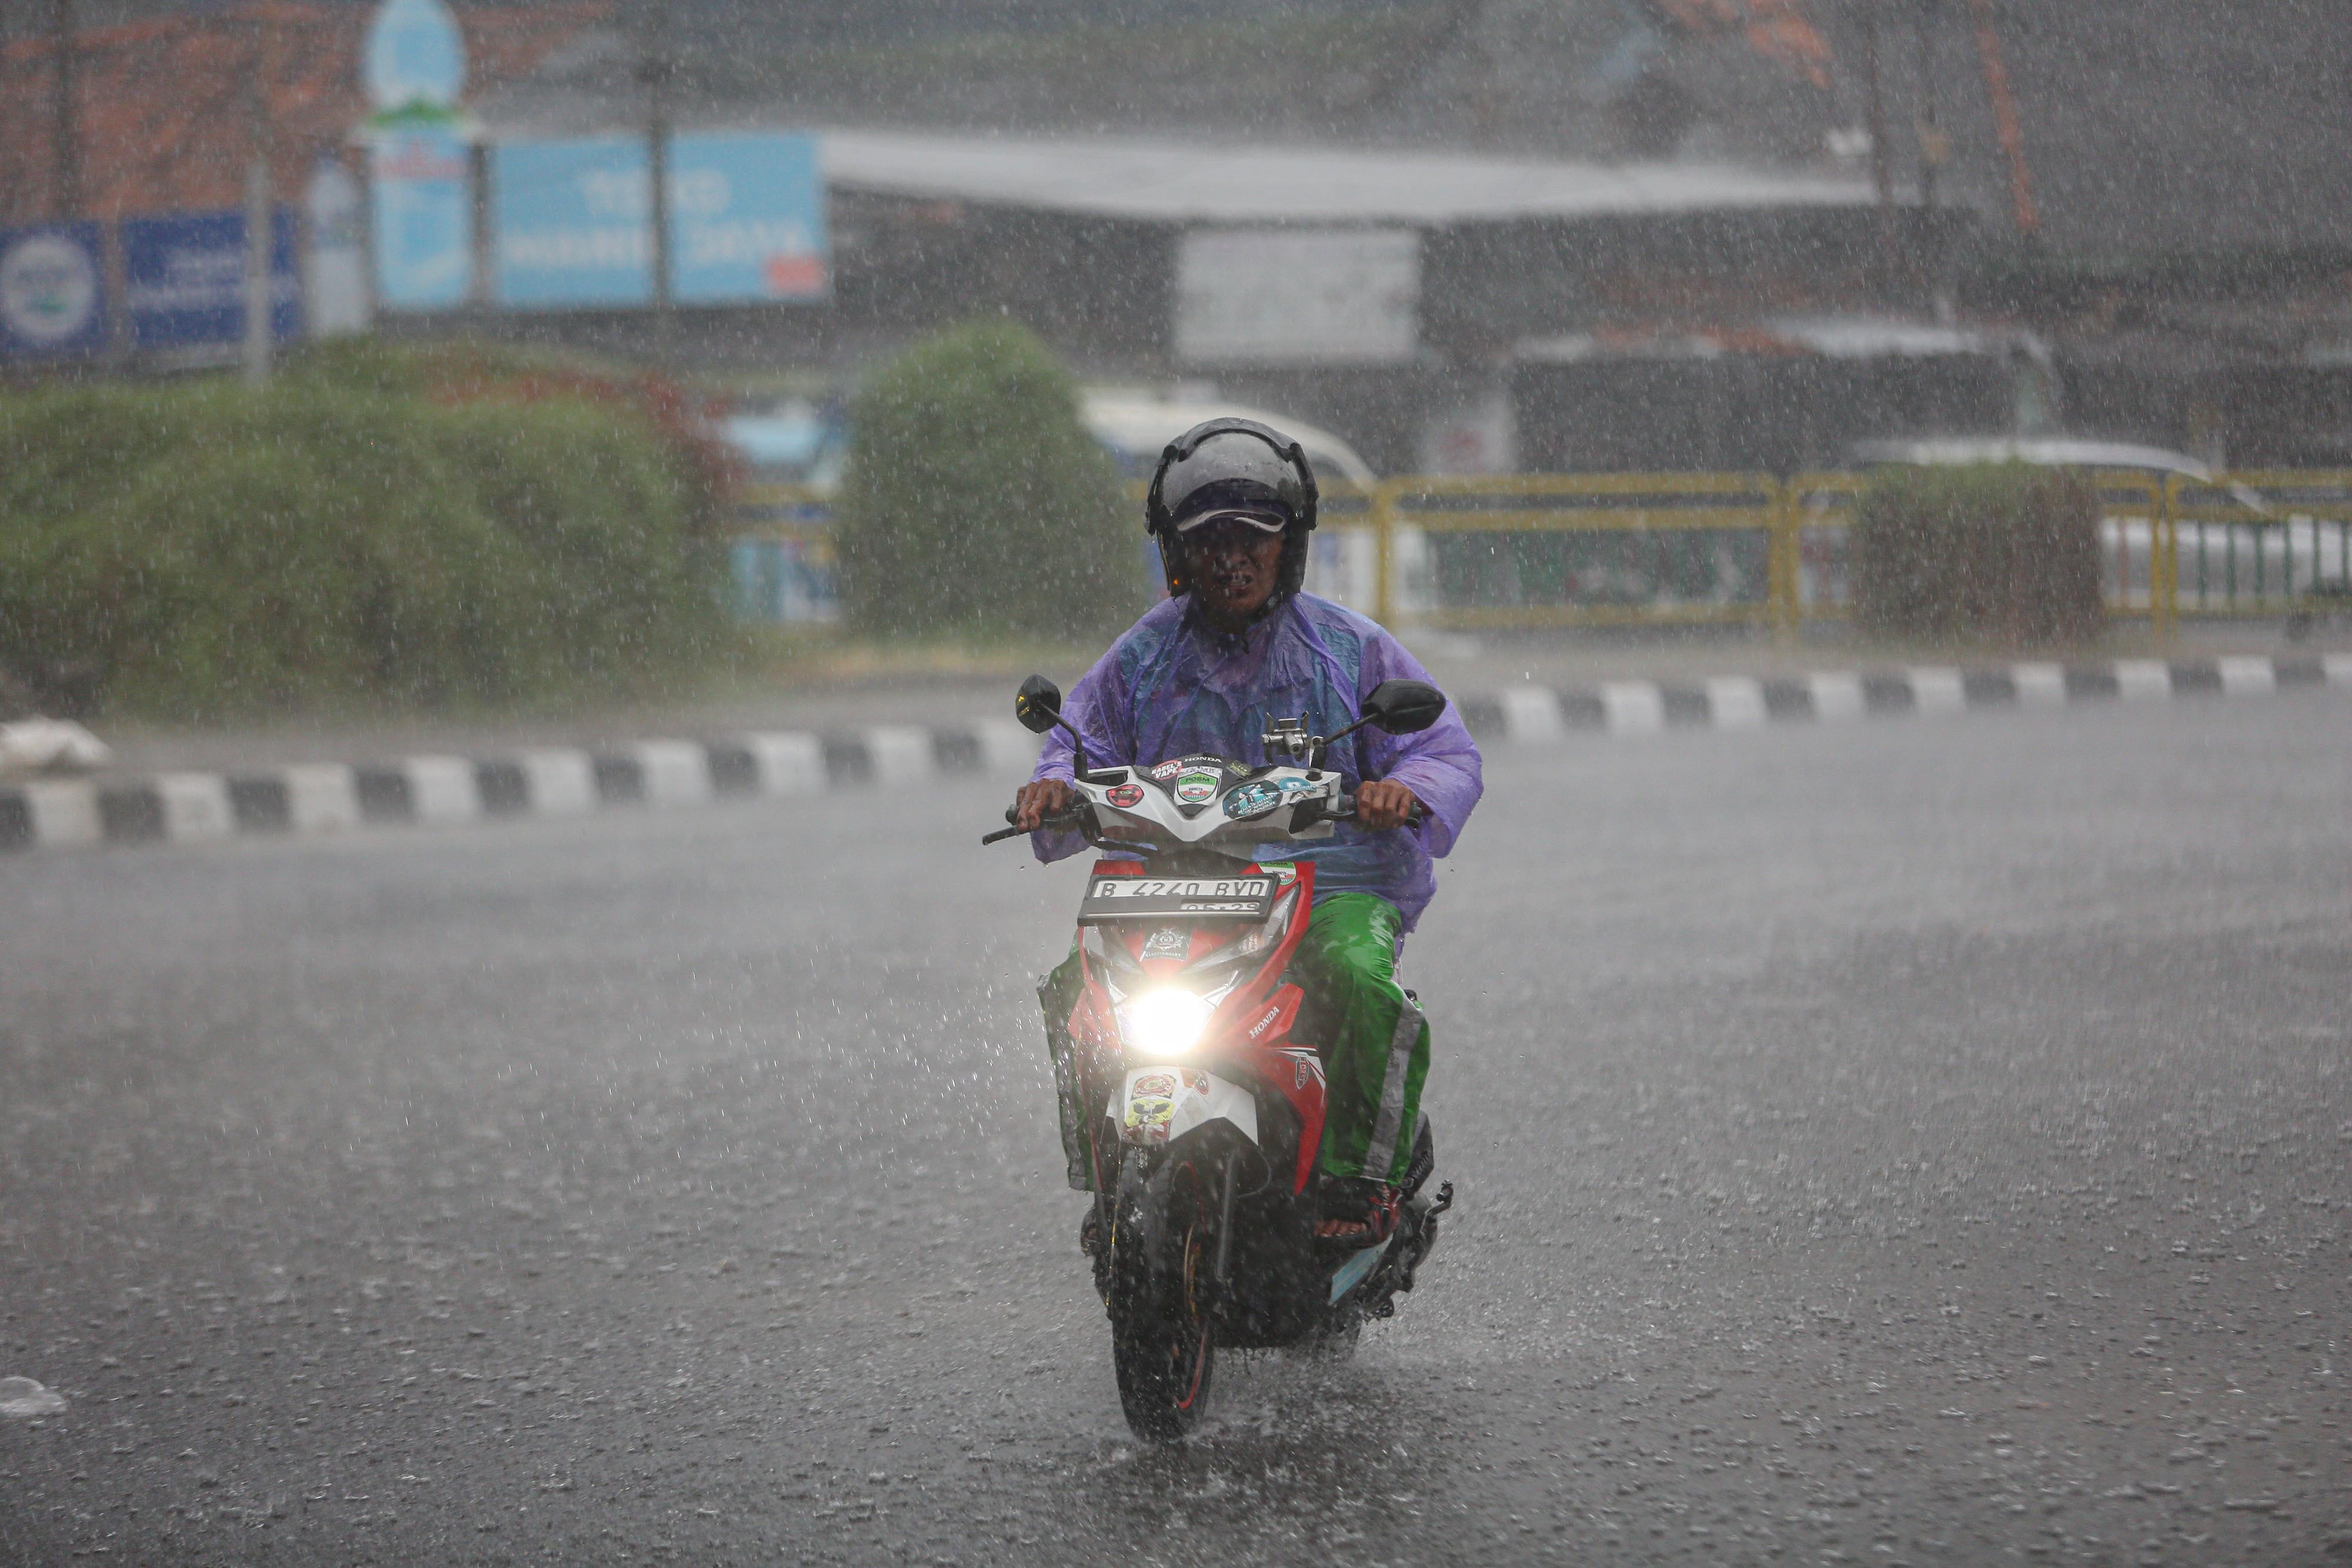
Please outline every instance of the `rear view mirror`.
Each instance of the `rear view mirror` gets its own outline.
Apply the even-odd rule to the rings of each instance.
[[[1364,699],[1360,709],[1365,719],[1384,732],[1394,735],[1418,733],[1433,726],[1444,714],[1447,699],[1438,688],[1429,683],[1407,679],[1391,679],[1381,683]]]
[[[1041,674],[1033,674],[1024,681],[1016,693],[1014,710],[1017,720],[1031,732],[1042,735],[1051,730],[1060,722],[1062,696],[1058,687]]]

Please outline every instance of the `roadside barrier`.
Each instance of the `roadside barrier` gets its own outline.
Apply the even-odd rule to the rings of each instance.
[[[2209,484],[2176,477],[2168,485],[2164,500],[2163,570],[2167,595],[2174,615],[2284,615],[2293,622],[2352,616],[2352,471],[2272,472],[2229,474]]]
[[[610,811],[659,810],[992,775],[1009,781],[1027,775],[1039,751],[1038,738],[1007,718],[941,727],[874,726],[849,732],[769,731],[699,741],[656,737],[592,748],[499,749],[485,757],[425,756],[215,773],[168,772],[147,777],[51,778],[0,786],[0,852],[148,843],[197,844],[232,839],[303,837],[381,826],[453,827],[520,818],[583,818]],[[1790,724],[1838,725],[1884,717],[2243,697],[2327,691],[2352,695],[2352,654],[1819,670],[1788,676],[1723,675],[1697,681],[1620,680],[1557,688],[1535,684],[1453,694],[1465,722],[1483,744],[1559,745],[1583,735],[1636,739],[1686,728],[1742,731]]]
[[[1823,471],[1781,477],[1761,473],[1568,474],[1461,477],[1401,476],[1361,487],[1339,480],[1327,486],[1309,562],[1309,588],[1387,622],[1459,630],[1748,624],[1792,636],[1801,626],[1849,614],[1848,538],[1868,476]],[[2162,636],[2183,617],[2278,616],[2296,633],[2318,621],[2352,621],[2352,471],[2230,473],[2207,481],[2129,470],[2098,470],[2103,595],[2111,619],[2144,619]],[[732,550],[736,613],[748,622],[824,623],[837,618],[828,499],[814,489],[770,485],[748,491]]]
[[[1645,625],[1770,622],[1780,609],[1777,558],[1786,549],[1782,487],[1769,476],[1732,474],[1650,475],[1611,474],[1403,479],[1382,484],[1372,508],[1385,561],[1376,614],[1387,621],[1401,612],[1398,538],[1412,529],[1426,539],[1417,617],[1426,623],[1463,629],[1555,625]]]
[[[722,799],[791,796],[850,787],[904,786],[956,775],[1024,775],[1037,757],[1038,739],[1009,718],[940,727],[873,726],[844,732],[768,731],[702,740],[653,737],[604,747],[503,749],[483,758],[428,755],[359,763],[326,762],[228,773],[168,772],[147,777],[47,778],[0,787],[0,851],[154,842],[190,843],[239,837],[306,836],[382,824],[447,827],[512,817],[570,818],[619,808],[671,809],[703,806]]]

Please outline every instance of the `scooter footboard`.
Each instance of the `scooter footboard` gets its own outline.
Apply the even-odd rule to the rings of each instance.
[[[1108,1111],[1124,1145],[1165,1145],[1209,1124],[1221,1121],[1230,1124],[1255,1145],[1259,1137],[1256,1101],[1249,1090],[1202,1069],[1169,1065],[1129,1069]]]

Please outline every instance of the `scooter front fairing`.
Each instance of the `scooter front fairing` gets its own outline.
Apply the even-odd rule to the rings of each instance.
[[[1271,1096],[1288,1109],[1282,1157],[1292,1192],[1307,1189],[1324,1124],[1327,1087],[1320,1053],[1290,1037],[1304,995],[1286,970],[1312,919],[1314,868],[1311,862],[1249,862],[1237,869],[1247,876],[1270,878],[1276,887],[1267,918],[1255,924],[1222,915],[1150,915],[1139,919],[1100,919],[1082,927],[1078,945],[1085,987],[1068,1026],[1085,1103],[1105,1108],[1095,1128],[1093,1156],[1098,1190],[1109,1186],[1110,1144],[1166,1145],[1215,1121],[1224,1121],[1262,1151],[1275,1128],[1257,1115],[1260,1096]],[[1092,879],[1144,879],[1147,870],[1137,862],[1102,861],[1093,868]]]

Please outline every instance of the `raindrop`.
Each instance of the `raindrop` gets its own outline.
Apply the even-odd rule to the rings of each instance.
[[[34,1417],[63,1413],[68,1403],[61,1396],[33,1379],[21,1376],[0,1377],[0,1417]]]

